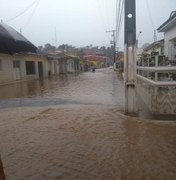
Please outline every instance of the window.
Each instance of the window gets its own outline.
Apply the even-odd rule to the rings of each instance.
[[[13,68],[20,68],[20,61],[13,61]]]
[[[33,61],[26,61],[26,73],[27,75],[31,75],[35,74],[35,62]]]
[[[0,58],[0,70],[2,70],[2,60]]]

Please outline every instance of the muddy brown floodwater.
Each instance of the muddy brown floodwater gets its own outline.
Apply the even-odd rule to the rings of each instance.
[[[150,180],[162,179],[171,180],[175,179],[176,175],[176,123],[173,121],[159,121],[140,119],[133,117],[128,117],[120,113],[123,106],[122,100],[122,95],[113,100],[115,93],[123,92],[123,88],[121,82],[116,79],[116,75],[113,71],[107,70],[101,70],[94,74],[88,73],[80,77],[71,77],[72,81],[68,80],[70,83],[64,85],[59,88],[56,81],[52,81],[53,88],[47,89],[45,85],[42,90],[36,90],[29,97],[24,93],[20,100],[23,104],[18,103],[18,98],[12,99],[12,93],[10,99],[4,98],[0,104],[0,150],[6,176],[8,180],[17,180],[21,179],[34,180],[112,180],[129,180],[139,180],[143,179]],[[81,83],[75,83],[81,79],[85,80]],[[54,103],[49,102],[54,100]]]

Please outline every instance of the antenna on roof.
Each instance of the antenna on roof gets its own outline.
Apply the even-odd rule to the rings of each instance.
[[[20,28],[20,32],[22,35],[22,28]]]

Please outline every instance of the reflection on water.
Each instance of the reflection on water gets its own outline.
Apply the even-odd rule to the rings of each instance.
[[[30,81],[12,85],[0,87],[0,97],[1,95],[0,107],[17,107],[18,98],[20,101],[20,107],[16,108],[0,108],[0,141],[1,153],[5,172],[8,180],[31,179],[39,179],[46,180],[50,179],[77,180],[127,180],[160,179],[173,180],[176,176],[176,126],[175,122],[168,122],[140,120],[134,117],[130,117],[120,114],[118,110],[123,107],[123,82],[117,79],[116,73],[108,69],[98,70],[94,73],[86,73],[79,75],[69,74],[42,81]],[[46,105],[58,105],[57,104],[72,103],[74,106],[66,106],[62,107]],[[79,103],[79,107],[74,105]],[[8,98],[9,100],[2,100]]]
[[[40,100],[49,99],[53,100],[53,99],[57,100],[61,99],[67,101],[71,101],[77,103],[84,104],[96,104],[113,105],[117,105],[121,110],[123,107],[123,81],[117,79],[117,74],[111,70],[107,69],[97,70],[95,73],[89,72],[81,74],[71,74],[61,75],[51,78],[52,79],[39,80],[23,82],[6,86],[0,86],[0,99],[20,98],[21,101],[25,98],[36,99]]]

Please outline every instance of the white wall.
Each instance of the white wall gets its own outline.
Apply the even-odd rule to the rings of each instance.
[[[164,50],[165,56],[169,58],[171,61],[172,57],[171,57],[174,53],[176,56],[176,48],[173,47],[171,40],[175,38],[176,38],[176,25],[175,27],[171,29],[166,32],[165,31],[164,37],[165,35],[165,41],[164,48],[165,46]]]
[[[4,83],[8,83],[14,81],[15,79],[13,75],[13,61],[20,61],[20,79],[22,80],[31,79],[35,79],[39,78],[38,69],[38,62],[42,62],[43,66],[43,76],[46,77],[48,76],[48,71],[49,67],[48,66],[48,62],[46,58],[41,56],[33,55],[16,55],[0,54],[0,58],[2,63],[2,68],[0,71],[0,84]],[[34,61],[35,63],[35,74],[31,75],[27,75],[26,72],[26,66],[25,61]]]
[[[67,59],[67,72],[70,73],[74,73],[75,69],[74,71],[74,60],[69,59],[68,61]]]
[[[0,53],[0,57],[2,64],[2,69],[0,71],[0,83],[5,83],[9,81],[13,81],[13,57],[9,55],[1,54]]]

